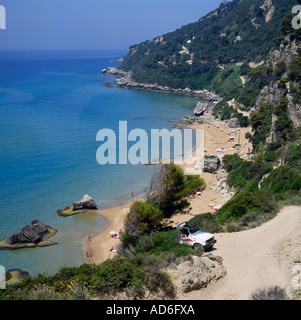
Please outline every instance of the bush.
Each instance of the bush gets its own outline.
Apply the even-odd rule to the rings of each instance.
[[[181,212],[183,213],[189,206],[188,197],[195,193],[197,191],[201,191],[205,189],[205,184],[204,180],[197,176],[193,175],[185,175],[182,169],[174,164],[163,164],[159,171],[153,175],[150,186],[145,191],[145,202],[137,201],[132,204],[130,211],[125,221],[124,227],[125,231],[125,240],[129,243],[136,238],[146,233],[159,230],[162,220],[171,218],[175,214]]]
[[[229,172],[230,172],[235,169],[240,165],[243,163],[243,159],[238,156],[238,154],[234,153],[236,154],[230,155],[225,155],[223,158],[223,164],[225,169]]]
[[[238,223],[234,221],[230,222],[226,225],[226,228],[227,232],[232,233],[232,232],[236,232],[240,231],[240,227]]]
[[[143,285],[146,274],[141,267],[141,264],[135,259],[128,259],[121,257],[119,257],[114,259],[105,261],[100,268],[93,278],[92,289],[99,294],[114,294],[128,289],[133,285]]]
[[[275,204],[265,193],[259,191],[254,190],[251,192],[247,191],[243,191],[239,192],[220,209],[218,211],[216,214],[219,223],[224,223],[230,220],[235,220],[233,221],[241,220],[243,216],[251,212],[269,213],[273,213],[276,209]]]
[[[221,224],[217,221],[216,216],[210,213],[206,213],[204,214],[198,215],[194,217],[189,222],[196,223],[200,226],[201,230],[203,230],[210,233],[214,233],[221,232],[223,229]]]
[[[276,210],[269,212],[264,212],[258,211],[256,212],[252,211],[244,215],[239,221],[239,230],[250,229],[255,228],[259,226],[268,221],[274,217],[276,213]]]
[[[179,234],[180,234],[178,230],[172,230],[165,232],[153,232],[152,234],[141,237],[137,243],[133,248],[132,252],[137,255],[146,253],[164,258],[168,254],[173,254],[177,258],[181,256],[186,256],[195,253],[191,247],[186,244],[179,244],[178,239]]]
[[[253,129],[255,132],[253,136],[253,144],[255,149],[259,146],[261,142],[265,142],[266,139],[271,130],[272,123],[272,119],[273,107],[270,105],[266,103],[261,103],[259,110],[252,113],[250,121]]]
[[[278,286],[275,286],[271,287],[263,289],[257,289],[251,296],[251,300],[288,300],[288,297],[284,289]]]
[[[299,169],[289,168],[285,166],[282,170],[282,175],[281,172],[281,168],[274,170],[262,183],[262,190],[272,195],[279,200],[281,199],[285,199],[287,195],[292,195],[298,193],[301,187],[301,177]]]
[[[135,201],[131,206],[130,211],[126,219],[124,224],[124,228],[126,235],[131,236],[138,237],[144,234],[156,229],[164,217],[164,212],[160,209],[158,204],[153,201],[145,202],[139,201]]]
[[[259,157],[254,161],[249,161],[245,162],[236,154],[232,155],[228,155],[223,158],[224,167],[229,173],[227,180],[228,185],[237,189],[238,190],[242,190],[251,191],[258,187],[258,181],[266,174],[272,171],[273,165],[265,161],[264,162],[264,157]]]

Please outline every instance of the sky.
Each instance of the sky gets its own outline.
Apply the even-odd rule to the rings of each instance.
[[[0,50],[92,50],[115,49],[127,50],[130,45],[137,44],[148,39],[150,40],[165,33],[170,32],[186,24],[196,21],[219,6],[222,0],[0,0],[0,4],[6,8],[6,30],[0,29]]]

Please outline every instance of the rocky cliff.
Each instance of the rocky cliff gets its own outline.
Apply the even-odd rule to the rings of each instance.
[[[276,50],[272,50],[269,55],[268,64],[273,70],[274,73],[278,73],[281,79],[272,82],[261,90],[256,101],[256,108],[258,109],[261,103],[269,103],[274,109],[278,106],[281,98],[284,97],[288,100],[288,106],[287,111],[291,120],[292,120],[295,126],[300,126],[301,122],[301,102],[295,100],[294,97],[293,89],[300,85],[295,81],[289,81],[290,64],[295,60],[298,55],[298,48],[300,51],[301,47],[300,42],[296,40],[290,42],[290,38],[288,35]],[[273,113],[273,122],[271,135],[277,136],[277,131],[275,131],[275,124],[277,117]]]

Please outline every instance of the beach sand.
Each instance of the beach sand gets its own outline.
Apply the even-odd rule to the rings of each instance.
[[[89,241],[88,236],[83,242],[83,253],[85,256],[85,263],[92,263],[99,264],[105,261],[105,260],[113,258],[117,253],[110,251],[110,248],[115,247],[119,242],[119,238],[113,238],[110,233],[110,231],[118,232],[123,229],[123,224],[132,202],[128,203],[128,204],[105,210],[99,210],[96,212],[106,218],[106,224],[103,229],[96,233],[91,235],[91,239]],[[85,253],[91,249],[92,257],[87,257]]]
[[[83,240],[82,246],[85,259],[85,263],[99,264],[113,257],[117,254],[109,249],[117,246],[120,240],[111,237],[110,232],[113,231],[118,232],[123,229],[124,220],[128,212],[133,201],[107,210],[98,210],[97,212],[106,218],[106,224],[104,228],[91,236],[91,241],[87,238]],[[227,149],[224,154],[231,154],[238,152],[237,149],[230,150],[234,145],[240,141],[241,146],[240,153],[242,157],[248,158],[248,149],[253,147],[245,138],[245,132],[251,132],[251,127],[247,128],[231,129],[226,127],[227,123],[220,121],[215,121],[211,126],[205,125],[195,124],[190,127],[194,129],[204,129],[204,143],[205,155],[216,155],[216,149],[221,148]],[[215,192],[212,187],[217,183],[216,174],[204,173],[199,174],[206,181],[206,190],[203,191],[201,196],[195,196],[191,201],[191,207],[188,214],[180,214],[173,216],[169,222],[174,227],[179,223],[189,220],[195,215],[200,213],[215,212],[209,205],[222,205],[228,201],[230,195],[225,197]],[[233,140],[229,142],[228,139],[231,130],[237,130]],[[195,170],[193,165],[187,165],[184,163],[180,166],[184,169]],[[91,249],[92,257],[86,257],[86,252]]]

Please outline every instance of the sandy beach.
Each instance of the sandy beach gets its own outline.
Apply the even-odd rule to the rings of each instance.
[[[127,203],[127,204],[105,210],[98,210],[97,213],[100,214],[106,218],[106,224],[104,228],[98,232],[91,235],[91,240],[87,237],[83,242],[83,253],[85,257],[85,263],[92,263],[99,264],[107,260],[112,258],[117,254],[109,249],[114,248],[119,244],[119,237],[115,237],[113,238],[109,232],[112,231],[118,232],[123,229],[123,224],[132,202]],[[86,252],[91,249],[92,257],[87,257]]]
[[[250,296],[256,289],[279,285],[292,297],[291,283],[292,279],[291,272],[293,264],[301,259],[300,243],[301,239],[301,207],[288,207],[281,210],[277,217],[257,228],[235,233],[224,233],[216,234],[217,242],[213,250],[213,254],[221,256],[227,272],[225,278],[203,289],[178,296],[177,299],[184,300],[248,300]],[[124,220],[132,202],[124,205],[98,212],[108,220],[105,228],[92,236],[91,241],[85,238],[83,248],[92,251],[93,257],[84,259],[88,263],[100,264],[107,259],[113,258],[117,254],[109,250],[121,241],[111,237],[110,232],[122,230]],[[248,159],[248,148],[252,147],[245,137],[245,133],[252,129],[248,128],[240,129],[240,138],[236,133],[234,141],[228,142],[228,135],[231,129],[225,128],[226,124],[219,121],[210,126],[197,125],[193,128],[203,128],[205,135],[205,154],[215,154],[217,148],[227,149],[227,155],[238,151],[229,149],[240,139],[242,146],[239,152],[241,157]],[[191,201],[191,207],[188,213],[183,215],[179,214],[172,217],[170,224],[175,227],[179,223],[189,220],[196,214],[216,211],[208,205],[216,204],[223,205],[232,196],[216,193],[214,187],[218,181],[215,174],[201,173],[201,177],[205,180],[207,186],[200,196],[195,196]],[[186,164],[182,164],[183,169],[187,168]]]
[[[120,239],[111,237],[110,231],[118,232],[123,229],[124,220],[133,202],[139,199],[135,199],[126,204],[105,210],[98,210],[97,212],[106,218],[107,223],[103,229],[92,235],[90,241],[88,238],[83,240],[83,253],[85,257],[85,262],[99,264],[108,259],[112,258],[117,254],[109,249],[115,248]],[[206,125],[194,124],[190,127],[194,129],[204,129],[204,143],[205,155],[216,155],[216,149],[224,148],[226,154],[232,154],[238,151],[232,147],[239,141],[242,147],[239,151],[242,157],[247,158],[248,148],[252,147],[250,143],[245,139],[245,133],[251,131],[251,128],[241,128],[235,129],[227,128],[227,122],[216,121],[211,125]],[[191,201],[191,206],[188,214],[181,214],[175,215],[170,221],[170,225],[175,226],[181,222],[189,220],[196,214],[209,212],[213,213],[216,211],[210,206],[215,205],[222,205],[228,201],[230,195],[223,196],[213,190],[214,185],[219,181],[216,178],[216,174],[204,173],[199,173],[206,183],[206,190],[203,191],[201,196],[195,196]],[[197,173],[193,166],[184,163],[180,166],[184,169],[193,170],[196,175]],[[86,257],[86,252],[91,249],[92,257]],[[230,131],[236,131],[232,138],[229,142]]]

